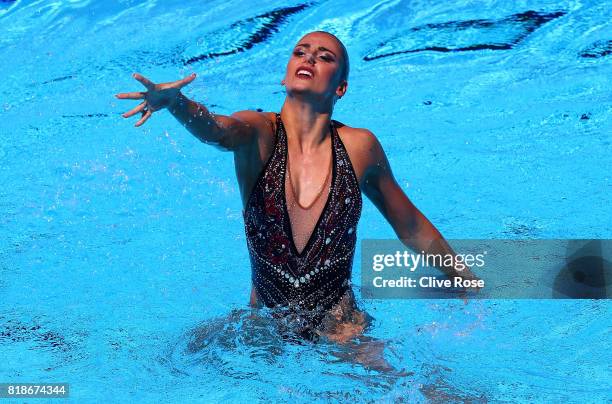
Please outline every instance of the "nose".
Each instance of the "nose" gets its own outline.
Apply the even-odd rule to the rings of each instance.
[[[313,64],[314,64],[315,60],[314,55],[313,53],[306,53],[306,58],[308,63]]]

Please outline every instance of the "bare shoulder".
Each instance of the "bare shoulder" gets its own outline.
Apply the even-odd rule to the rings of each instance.
[[[380,143],[375,134],[370,129],[362,128],[352,127],[338,121],[334,121],[341,139],[348,153],[355,172],[360,180],[369,167],[377,164],[384,155],[384,152]]]
[[[348,150],[349,148],[363,152],[368,151],[373,151],[380,147],[380,143],[374,133],[370,130],[366,128],[359,128],[350,126],[338,121],[334,121],[338,130],[338,132],[344,145],[345,145]]]
[[[241,121],[257,130],[258,134],[265,133],[269,132],[274,130],[275,120],[275,112],[264,112],[249,110],[243,110],[232,113],[231,117]]]
[[[249,147],[245,147],[237,150],[236,157],[241,160],[244,159],[265,159],[273,147],[275,138],[274,137],[276,121],[274,112],[268,112],[248,110],[243,110],[232,113],[231,118],[242,128],[247,131],[250,139],[249,143]]]
[[[373,156],[378,156],[383,152],[382,147],[376,135],[370,130],[366,128],[362,128],[352,127],[340,122],[336,121],[335,122],[338,132],[342,141],[350,155],[351,159],[356,158],[362,159],[366,157],[366,155]]]

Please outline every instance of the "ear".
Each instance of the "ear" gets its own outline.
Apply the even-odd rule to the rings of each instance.
[[[281,86],[282,84],[284,87],[285,83],[285,81],[284,78],[281,82]]]
[[[336,95],[337,93],[338,98],[342,98],[346,92],[348,87],[348,83],[346,80],[342,80],[342,81],[338,86],[336,90]]]

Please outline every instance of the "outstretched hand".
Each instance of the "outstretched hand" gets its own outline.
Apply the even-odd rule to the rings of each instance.
[[[148,91],[142,92],[137,92],[121,93],[114,95],[120,99],[143,99],[144,101],[134,108],[121,115],[125,118],[130,117],[140,112],[142,115],[135,125],[137,127],[145,123],[154,112],[164,108],[172,107],[178,98],[181,88],[192,82],[196,78],[196,74],[194,73],[180,80],[172,82],[156,84],[138,73],[134,73],[133,77],[145,86]]]

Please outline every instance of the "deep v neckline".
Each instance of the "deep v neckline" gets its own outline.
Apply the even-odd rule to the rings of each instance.
[[[284,137],[283,153],[282,176],[282,196],[285,227],[288,235],[290,247],[293,253],[299,258],[305,257],[312,246],[314,238],[318,232],[321,222],[327,213],[330,202],[335,188],[337,168],[336,170],[335,129],[332,121],[330,121],[330,126],[332,157],[332,169],[331,182],[325,204],[312,231],[309,236],[306,244],[300,253],[298,251],[294,239],[292,227],[287,205],[286,190],[286,182],[288,155],[288,137],[279,114],[278,115],[278,121]]]

